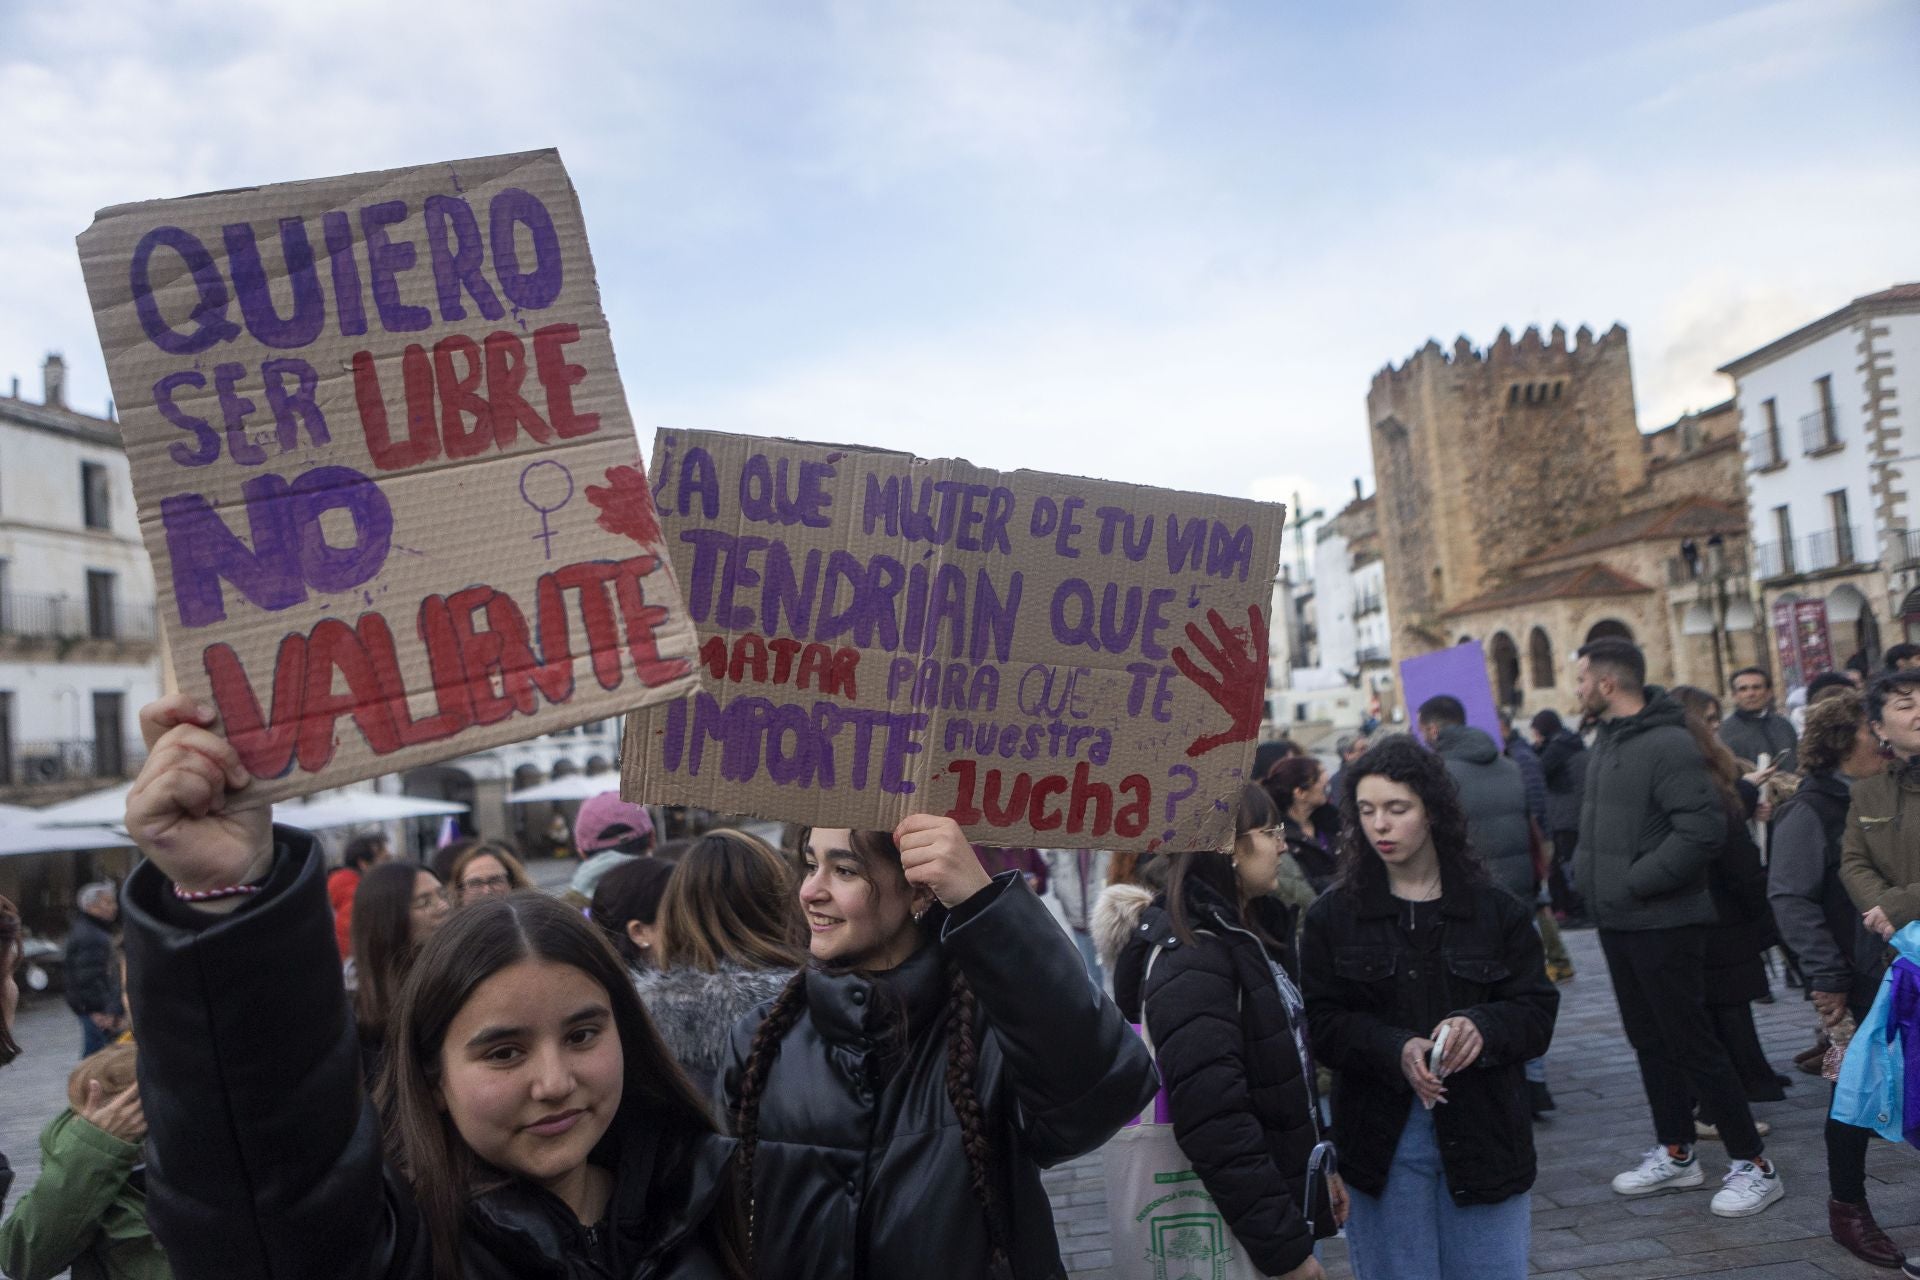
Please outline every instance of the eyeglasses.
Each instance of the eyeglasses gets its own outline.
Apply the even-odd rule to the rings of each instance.
[[[1286,829],[1284,825],[1275,825],[1261,830],[1260,834],[1267,836],[1281,843],[1285,843],[1286,835]]]
[[[462,893],[491,893],[507,890],[511,884],[509,877],[501,874],[464,880],[461,884]]]
[[[443,904],[448,902],[448,896],[444,889],[438,889],[419,895],[413,898],[411,902],[412,909],[422,911],[429,910],[437,904]]]

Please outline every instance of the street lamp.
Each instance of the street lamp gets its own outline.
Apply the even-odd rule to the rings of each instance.
[[[1680,544],[1680,554],[1692,580],[1704,579],[1711,588],[1711,626],[1710,639],[1714,663],[1716,691],[1726,688],[1726,670],[1734,660],[1731,636],[1728,624],[1731,606],[1729,584],[1731,576],[1723,536],[1717,532],[1707,539],[1703,557],[1700,546],[1690,537]],[[1727,648],[1723,654],[1723,637]]]

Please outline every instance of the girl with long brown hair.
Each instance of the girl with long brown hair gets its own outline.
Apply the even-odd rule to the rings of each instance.
[[[383,1094],[392,1125],[383,1144],[378,1119],[361,1086],[316,844],[302,832],[270,828],[270,809],[231,800],[249,777],[209,711],[178,694],[144,708],[140,723],[151,753],[128,796],[127,828],[147,856],[127,886],[129,972],[141,1033],[141,1089],[151,1145],[149,1220],[177,1273],[303,1280],[713,1280],[743,1276],[743,1242],[730,1162],[734,1152],[652,1029],[623,965],[602,935],[576,912],[541,894],[507,894],[464,906],[424,946],[392,1012]]]
[[[672,871],[656,916],[658,968],[639,973],[636,987],[663,1039],[702,1092],[708,1092],[723,1058],[732,1026],[754,1009],[777,996],[806,962],[806,928],[786,863],[764,842],[738,830],[716,829],[694,840]]]
[[[353,1009],[360,1039],[363,1070],[371,1087],[385,1054],[388,1027],[403,984],[421,948],[446,919],[452,907],[440,881],[431,871],[410,862],[381,862],[361,872],[351,905],[349,937],[355,974]]]
[[[1719,736],[1723,705],[1715,695],[1694,686],[1678,685],[1668,691],[1684,710],[1686,726],[1702,753],[1726,814],[1726,836],[1719,854],[1708,866],[1708,883],[1718,921],[1705,928],[1705,1004],[1714,1032],[1735,1068],[1749,1103],[1782,1101],[1785,1097],[1783,1081],[1766,1058],[1753,1018],[1751,1002],[1771,994],[1763,955],[1779,938],[1767,896],[1767,874],[1748,824],[1754,815],[1760,793],[1753,783],[1742,777],[1742,764]],[[1697,1137],[1712,1140],[1720,1137],[1716,1119],[1702,1108],[1696,1120]],[[1764,1138],[1770,1131],[1770,1125],[1756,1120],[1756,1131]]]
[[[751,1209],[749,1235],[757,1277],[812,1280],[850,1276],[1055,1277],[1064,1273],[1040,1169],[1096,1148],[1148,1102],[1156,1085],[1149,1057],[1111,1004],[1089,981],[1079,953],[1016,871],[989,879],[956,823],[916,814],[890,832],[812,829],[801,843],[806,871],[798,893],[808,923],[812,964],[734,1031],[718,1097],[741,1142],[740,1171]]]
[[[1291,976],[1293,923],[1289,909],[1272,895],[1284,853],[1283,819],[1266,789],[1246,783],[1235,798],[1235,839],[1228,850],[1184,850],[1170,855],[1167,892],[1142,917],[1133,949],[1144,952],[1144,1017],[1166,1085],[1175,1138],[1245,1254],[1260,1273],[1290,1280],[1325,1280],[1314,1253],[1315,1240],[1333,1235],[1346,1214],[1345,1192],[1336,1175],[1327,1183],[1331,1201],[1317,1222],[1306,1215],[1310,1170],[1321,1136],[1303,1001]]]

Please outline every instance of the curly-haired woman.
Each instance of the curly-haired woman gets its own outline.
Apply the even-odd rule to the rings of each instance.
[[[1503,1280],[1528,1274],[1529,1195],[1537,1169],[1523,1063],[1546,1054],[1559,1004],[1527,906],[1492,884],[1468,845],[1466,818],[1442,759],[1402,735],[1382,741],[1352,766],[1342,800],[1340,871],[1334,886],[1307,914],[1301,964],[1313,1050],[1336,1074],[1333,1133],[1353,1203],[1347,1230],[1354,1269],[1361,1280],[1422,1276],[1442,1280]]]
[[[1826,1027],[1838,1027],[1850,1014],[1856,1024],[1864,1019],[1885,972],[1884,947],[1865,927],[1840,877],[1840,862],[1852,791],[1857,780],[1881,776],[1886,766],[1860,693],[1842,690],[1809,707],[1796,758],[1804,775],[1799,789],[1776,811],[1767,881],[1769,899],[1783,939],[1799,960],[1814,1005]],[[1825,1130],[1830,1195],[1829,1222],[1831,1238],[1865,1261],[1886,1268],[1901,1266],[1904,1254],[1876,1222],[1867,1201],[1866,1158],[1873,1132],[1829,1117]]]

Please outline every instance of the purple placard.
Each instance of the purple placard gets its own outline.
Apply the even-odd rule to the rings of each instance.
[[[1489,733],[1497,744],[1505,741],[1493,698],[1483,646],[1479,641],[1469,641],[1436,652],[1403,660],[1400,665],[1400,685],[1407,709],[1409,728],[1417,728],[1417,709],[1426,699],[1446,693],[1459,699],[1465,708],[1468,723]]]

